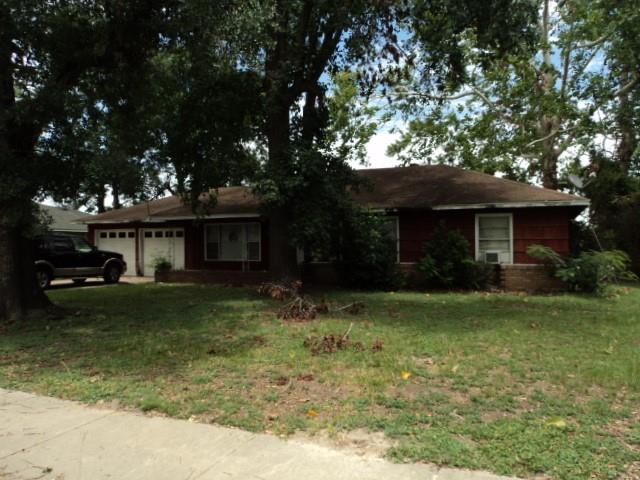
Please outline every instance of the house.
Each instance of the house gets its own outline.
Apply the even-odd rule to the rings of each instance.
[[[53,233],[59,233],[77,235],[86,237],[88,229],[86,225],[77,222],[81,219],[86,219],[86,213],[71,209],[40,204],[39,203],[39,208],[45,215],[51,219],[51,223],[48,225],[48,229]]]
[[[525,252],[530,244],[545,244],[562,255],[570,254],[570,222],[589,204],[585,198],[454,167],[437,165],[361,170],[357,172],[373,186],[353,195],[362,206],[385,212],[393,226],[391,230],[396,242],[398,262],[409,273],[423,254],[423,246],[439,223],[460,231],[469,241],[476,259],[500,265],[502,284],[506,289],[533,289],[550,284],[547,272]],[[174,270],[171,280],[226,282],[240,281],[255,282],[269,278],[269,218],[261,212],[260,199],[246,187],[227,187],[218,189],[217,205],[207,216],[198,218],[176,195],[83,219],[89,227],[89,237],[99,248],[121,252],[132,271],[140,275],[153,275],[153,259],[160,256],[171,260]],[[330,266],[306,264],[304,274],[315,279],[320,279]]]

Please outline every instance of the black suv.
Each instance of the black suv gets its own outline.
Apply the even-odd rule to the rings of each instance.
[[[81,237],[71,235],[52,234],[35,237],[35,261],[37,280],[42,289],[47,288],[53,278],[71,278],[76,283],[83,283],[87,277],[103,277],[106,283],[117,283],[127,267],[122,254],[118,253],[99,250]]]

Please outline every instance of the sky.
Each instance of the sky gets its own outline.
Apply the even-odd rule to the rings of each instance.
[[[376,133],[371,139],[367,145],[367,157],[368,165],[363,166],[363,165],[356,163],[351,163],[352,167],[360,169],[365,168],[382,168],[399,166],[399,161],[395,158],[387,156],[386,151],[388,146],[399,138],[400,134],[381,130]]]

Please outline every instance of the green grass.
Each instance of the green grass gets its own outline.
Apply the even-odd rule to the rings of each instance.
[[[400,462],[423,461],[524,476],[542,474],[561,479],[616,478],[640,458],[640,288],[629,288],[616,298],[604,299],[573,295],[527,296],[504,294],[455,294],[330,292],[325,296],[333,306],[361,299],[367,307],[363,315],[326,315],[307,323],[288,323],[275,318],[280,303],[259,297],[250,289],[209,286],[147,284],[50,291],[51,298],[70,313],[63,319],[36,320],[26,325],[13,325],[0,334],[0,386],[90,402],[117,401],[124,407],[159,412],[167,415],[284,434],[298,430],[335,432],[358,429],[383,432],[394,443],[386,455]],[[353,321],[350,339],[364,343],[365,351],[348,350],[314,356],[303,345],[306,336],[345,332]],[[375,354],[369,348],[375,340],[383,341],[383,349]]]

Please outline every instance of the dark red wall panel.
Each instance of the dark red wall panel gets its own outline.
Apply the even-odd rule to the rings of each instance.
[[[499,209],[476,211],[465,210],[400,212],[396,214],[399,218],[400,246],[400,262],[416,262],[422,259],[424,243],[430,239],[436,227],[441,224],[449,229],[458,230],[468,241],[471,247],[470,254],[475,255],[475,213],[513,213],[514,263],[534,264],[539,262],[525,254],[527,247],[532,244],[542,244],[550,247],[563,256],[570,255],[570,221],[574,216],[574,212],[562,207],[548,207],[546,208],[524,208],[511,210]]]

